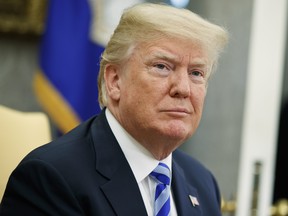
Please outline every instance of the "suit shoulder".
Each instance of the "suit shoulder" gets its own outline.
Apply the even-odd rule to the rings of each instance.
[[[85,149],[92,147],[91,134],[91,126],[95,118],[94,117],[81,124],[66,134],[56,139],[33,150],[25,157],[23,161],[26,161],[32,159],[38,159],[47,161],[59,160],[61,157],[63,161],[67,157],[67,158],[73,155],[77,158],[77,155],[81,155],[81,151],[85,151]]]
[[[198,185],[202,185],[205,184],[210,186],[212,190],[216,190],[217,194],[219,191],[218,184],[214,176],[210,170],[204,166],[204,165],[194,158],[186,153],[180,150],[176,150],[173,154],[173,160],[177,165],[181,167],[181,168],[185,174],[186,178]]]
[[[186,180],[192,184],[198,191],[201,195],[201,199],[206,200],[214,200],[217,202],[217,206],[219,207],[221,202],[220,193],[218,185],[216,180],[213,174],[202,164],[197,160],[191,156],[184,152],[180,150],[176,150],[173,154],[173,160],[177,165],[181,167],[185,176]]]
[[[173,152],[173,158],[182,168],[186,168],[191,169],[192,166],[194,168],[192,169],[202,170],[204,172],[210,172],[203,164],[196,159],[184,152],[178,149],[177,150]]]

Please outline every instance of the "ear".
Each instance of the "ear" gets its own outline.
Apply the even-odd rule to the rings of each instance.
[[[116,65],[111,64],[107,64],[105,68],[104,78],[105,80],[107,94],[109,98],[115,101],[119,101],[120,97],[120,74],[119,76],[120,71],[119,67]]]

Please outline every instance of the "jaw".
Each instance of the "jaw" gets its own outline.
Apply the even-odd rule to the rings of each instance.
[[[170,132],[166,130],[164,134],[163,131],[161,131],[157,133],[154,132],[153,134],[151,133],[145,137],[144,136],[142,140],[138,140],[154,157],[155,159],[160,160],[164,159],[165,158],[181,145],[190,137],[191,137],[192,133],[183,133],[183,130],[179,129],[172,128],[171,127]]]

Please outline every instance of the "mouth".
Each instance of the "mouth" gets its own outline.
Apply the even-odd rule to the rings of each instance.
[[[183,108],[174,108],[170,109],[166,109],[163,111],[161,112],[164,112],[170,115],[177,116],[181,117],[186,116],[191,114],[191,111],[187,110],[189,109]]]

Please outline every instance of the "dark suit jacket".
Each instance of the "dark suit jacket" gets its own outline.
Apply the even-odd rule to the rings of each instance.
[[[82,215],[105,216],[147,216],[146,210],[138,186],[131,169],[107,122],[104,111],[98,116],[90,119],[62,137],[33,151],[27,155],[11,175],[1,204],[0,211],[1,216],[27,215],[76,216]],[[220,201],[219,192],[215,181],[211,173],[196,161],[177,149],[173,154],[173,165],[172,188],[177,210],[179,216],[216,216],[220,215]],[[189,194],[197,198],[199,205],[193,206],[190,200]]]

